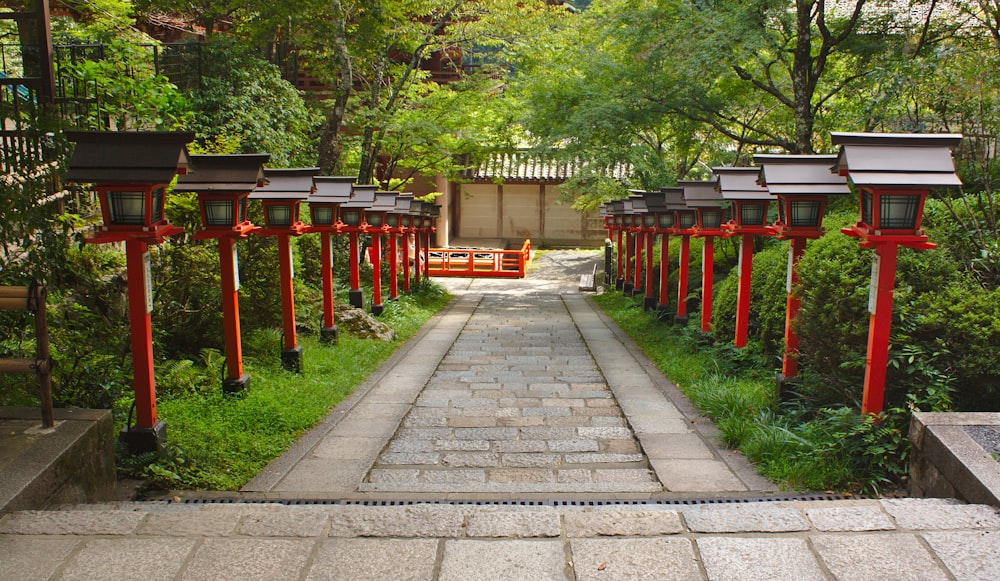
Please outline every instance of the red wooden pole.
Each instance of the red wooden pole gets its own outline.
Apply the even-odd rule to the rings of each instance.
[[[862,406],[862,413],[879,414],[883,409],[885,385],[891,327],[898,248],[896,244],[891,242],[877,244],[873,265],[872,296],[869,307],[871,313],[864,388]]]
[[[624,278],[622,288],[623,293],[631,296],[633,285],[632,279],[633,267],[633,262],[635,243],[633,233],[629,232],[626,235],[626,246],[625,267]]]
[[[668,308],[669,260],[669,234],[665,232],[661,234],[660,271],[660,285],[657,309],[662,315]]]
[[[752,274],[753,250],[753,234],[742,234],[740,248],[740,253],[738,266],[739,270],[739,280],[737,300],[736,325],[734,344],[738,349],[746,346],[748,337],[750,293]]]
[[[624,230],[620,227],[617,231],[617,274],[615,284],[616,290],[620,290],[623,288],[624,278],[623,252]]]
[[[403,292],[410,293],[410,260],[409,256],[410,240],[410,235],[408,232],[403,235],[402,240],[403,285]]]
[[[656,298],[654,292],[653,252],[654,248],[654,239],[655,233],[648,231],[645,233],[646,245],[646,254],[645,293],[643,303],[644,310],[655,310]]]
[[[421,265],[422,255],[421,245],[422,241],[422,236],[419,230],[414,233],[414,244],[413,273],[414,277],[413,280],[414,284],[419,284],[422,274],[422,269]]]
[[[783,357],[782,370],[779,379],[779,385],[798,376],[798,337],[794,329],[795,320],[801,307],[801,299],[795,291],[799,281],[798,272],[798,264],[804,252],[806,244],[806,239],[801,237],[793,237],[790,241],[788,264],[787,286],[786,290],[787,296],[785,331],[785,351]]]
[[[363,308],[363,293],[360,287],[360,260],[358,240],[358,233],[352,230],[349,234],[349,282],[350,286],[349,293],[349,301],[352,306],[356,308]]]
[[[379,315],[383,312],[381,280],[381,234],[375,232],[372,236],[372,243],[369,254],[373,269],[373,294],[371,312],[375,315]]]
[[[278,234],[279,271],[283,321],[283,347],[281,355],[282,366],[291,371],[300,372],[301,347],[297,343],[295,319],[292,262],[290,236],[286,234]]]
[[[338,339],[338,331],[335,321],[334,288],[333,275],[333,256],[332,233],[328,231],[321,231],[321,270],[323,301],[323,322],[320,332],[321,341],[336,343]]]
[[[220,262],[223,320],[227,376],[223,383],[223,392],[230,393],[241,391],[246,388],[249,378],[243,371],[243,367],[239,313],[236,265],[236,249],[234,237],[222,236],[218,241],[218,247]]]
[[[424,275],[429,281],[430,275],[430,253],[431,233],[428,229],[424,234],[425,238],[422,250],[423,254],[423,261]]]
[[[640,232],[636,232],[635,251],[634,278],[633,280],[631,296],[635,296],[643,292],[642,285],[642,264],[643,260],[644,234]]]
[[[398,299],[399,290],[398,287],[398,258],[397,235],[395,232],[389,234],[388,241],[389,247],[388,251],[390,261],[389,265],[390,269],[389,277],[390,289],[390,294],[389,299],[394,300]]]
[[[688,320],[687,307],[688,283],[690,255],[690,235],[682,235],[679,259],[678,286],[677,309],[674,322],[680,324],[686,324]]]
[[[706,236],[704,239],[704,245],[702,249],[702,296],[701,327],[702,331],[707,333],[711,331],[713,289],[714,261],[714,236]]]
[[[137,431],[153,438],[155,450],[155,434],[158,422],[156,404],[150,309],[147,301],[151,291],[148,286],[150,281],[148,246],[146,242],[134,239],[129,239],[125,241],[128,288],[128,305],[130,328],[130,340],[133,363],[133,386],[135,398],[136,421],[134,427],[125,427],[129,431]]]

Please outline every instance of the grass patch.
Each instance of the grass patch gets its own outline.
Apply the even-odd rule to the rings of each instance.
[[[221,394],[219,368],[209,356],[209,365],[172,364],[172,368],[158,371],[157,379],[167,387],[158,403],[158,414],[168,425],[168,441],[162,452],[137,456],[119,453],[119,469],[126,473],[148,479],[154,486],[181,489],[238,490],[353,391],[355,387],[384,362],[434,314],[451,299],[440,287],[423,283],[414,293],[401,297],[398,302],[387,302],[381,319],[395,329],[398,338],[392,342],[359,339],[342,332],[337,346],[324,345],[314,336],[300,337],[303,348],[303,373],[296,374],[283,370],[278,363],[281,340],[280,332],[265,331],[244,336],[245,369],[251,376],[250,388],[244,394],[225,396]],[[169,389],[178,380],[171,374],[180,374],[187,389]]]
[[[812,408],[805,402],[779,404],[775,394],[774,370],[763,366],[752,350],[736,350],[730,345],[718,345],[693,326],[681,328],[657,321],[654,313],[642,310],[639,302],[620,293],[607,293],[593,297],[595,302],[631,337],[662,372],[671,379],[720,430],[724,444],[740,451],[754,462],[760,472],[786,490],[833,490],[879,494],[886,490],[895,490],[906,471],[905,458],[908,445],[905,434],[909,415],[903,410],[890,410],[878,416],[864,416],[847,406]]]

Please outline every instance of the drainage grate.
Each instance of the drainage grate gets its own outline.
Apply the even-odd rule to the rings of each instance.
[[[821,494],[798,494],[763,496],[655,499],[613,500],[415,500],[367,499],[271,499],[227,497],[184,498],[180,502],[184,504],[279,504],[291,506],[313,505],[365,506],[455,505],[468,506],[536,506],[559,507],[673,505],[747,504],[752,503],[798,501],[830,501],[852,499],[859,497],[823,493]],[[176,501],[167,500],[162,502],[172,503]]]

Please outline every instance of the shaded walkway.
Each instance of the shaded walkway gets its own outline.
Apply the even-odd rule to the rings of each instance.
[[[711,427],[620,331],[576,290],[578,271],[590,271],[598,255],[577,252],[543,254],[525,281],[442,280],[458,298],[322,424],[243,489],[277,498],[515,498],[593,495],[603,498],[641,498],[760,493],[775,490],[741,456],[716,447]]]

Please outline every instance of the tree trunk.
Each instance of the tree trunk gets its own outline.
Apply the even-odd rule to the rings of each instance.
[[[810,0],[797,0],[796,5],[796,42],[793,57],[792,72],[794,132],[794,149],[789,153],[796,154],[813,154],[812,145],[814,122],[812,99],[815,88],[812,69],[812,10],[814,2]]]
[[[331,4],[337,14],[332,41],[334,46],[337,73],[336,96],[333,107],[325,122],[320,137],[318,163],[321,175],[333,175],[340,170],[340,160],[343,149],[343,143],[340,131],[353,85],[353,76],[350,56],[347,47],[347,38],[345,22],[346,16],[339,0],[332,0]]]

